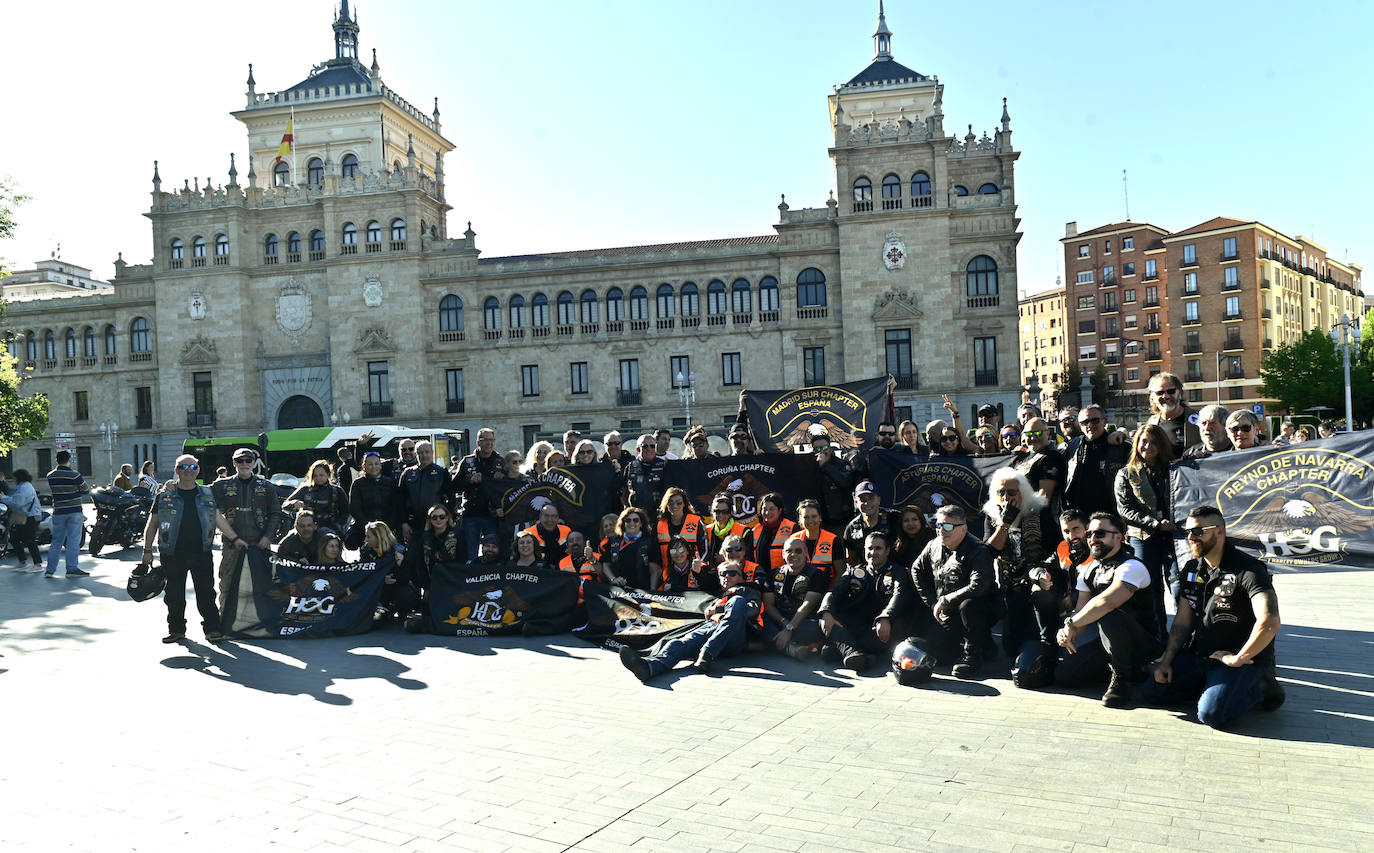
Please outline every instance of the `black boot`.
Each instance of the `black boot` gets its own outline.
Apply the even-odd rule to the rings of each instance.
[[[965,642],[960,656],[952,668],[951,674],[956,678],[963,679],[970,679],[976,676],[983,663],[974,642]]]
[[[703,651],[700,654],[694,665],[697,672],[706,675],[710,674],[714,660],[712,656]]]
[[[648,661],[643,658],[632,648],[622,645],[619,651],[619,657],[622,665],[644,684],[653,676]]]
[[[1109,685],[1101,700],[1103,705],[1110,708],[1126,708],[1131,702],[1132,689],[1128,676],[1113,669],[1111,673]]]
[[[1261,708],[1267,712],[1273,712],[1283,705],[1286,700],[1286,692],[1282,685],[1278,682],[1276,670],[1276,656],[1271,655],[1264,674],[1259,682],[1262,690]]]

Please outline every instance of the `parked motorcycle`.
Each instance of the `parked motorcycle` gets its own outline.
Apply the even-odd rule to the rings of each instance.
[[[91,494],[96,508],[96,519],[91,528],[88,551],[93,557],[108,546],[114,545],[126,549],[133,546],[141,539],[153,502],[153,496],[147,488],[137,487],[128,491],[111,486],[94,489]]]

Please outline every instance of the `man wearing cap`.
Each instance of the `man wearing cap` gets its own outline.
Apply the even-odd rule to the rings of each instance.
[[[828,432],[823,430],[811,436],[811,449],[821,473],[823,515],[831,532],[839,532],[852,507],[852,472],[848,461],[838,455],[831,443]]]
[[[500,537],[496,534],[486,534],[481,537],[479,555],[468,563],[468,567],[478,567],[494,565],[501,562],[500,551]]]
[[[863,480],[854,489],[853,498],[857,513],[844,528],[840,537],[840,555],[849,564],[862,562],[864,555],[864,542],[870,533],[881,532],[895,540],[898,527],[898,513],[881,508],[876,488],[871,480]]]
[[[730,430],[731,456],[748,456],[755,455],[760,452],[755,448],[747,426],[743,424],[737,423]]]
[[[234,475],[216,480],[211,486],[216,505],[229,521],[234,531],[233,537],[223,542],[219,574],[219,606],[223,609],[229,583],[241,566],[245,549],[250,547],[269,551],[276,532],[285,521],[276,487],[265,478],[255,473],[257,454],[252,448],[240,447],[232,456],[235,471]]]
[[[980,429],[987,428],[995,433],[1000,430],[1000,415],[997,408],[990,404],[984,404],[978,407],[976,415],[978,422],[977,427]]]

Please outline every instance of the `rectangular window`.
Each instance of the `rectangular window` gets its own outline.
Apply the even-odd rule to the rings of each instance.
[[[1224,260],[1229,260],[1237,258],[1237,241],[1235,237],[1224,238],[1223,245],[1223,252],[1222,256]]]
[[[1242,356],[1226,356],[1224,362],[1227,379],[1239,379],[1244,377],[1243,360]]]
[[[1133,237],[1124,237],[1122,240],[1122,251],[1133,250],[1134,246],[1134,241]]]
[[[976,337],[974,341],[974,385],[979,386],[988,386],[998,384],[997,355],[996,337]]]
[[[1240,288],[1239,275],[1239,268],[1236,266],[1229,266],[1224,269],[1224,283],[1223,287],[1228,290]]]
[[[1091,295],[1080,296],[1078,300],[1078,310],[1094,309],[1095,305],[1095,296]]]
[[[884,332],[886,364],[887,373],[897,379],[898,387],[904,387],[904,381],[909,387],[912,374],[912,358],[911,335],[910,329],[891,329]]]
[[[669,375],[671,387],[676,388],[685,388],[689,386],[691,379],[690,357],[684,355],[670,356]]]
[[[1158,286],[1152,285],[1146,287],[1145,303],[1147,307],[1150,306],[1158,305]]]
[[[1145,262],[1145,279],[1153,279],[1157,278],[1157,259],[1147,259]]]
[[[540,392],[539,383],[539,369],[537,365],[521,365],[522,393],[523,397],[532,397],[539,396]]]
[[[803,351],[803,384],[806,386],[825,385],[825,352],[823,347],[805,347]]]
[[[76,449],[75,467],[78,472],[87,477],[93,477],[92,447],[88,446],[77,446]]]
[[[619,363],[619,389],[623,392],[633,392],[638,393],[640,389],[640,375],[638,359],[622,359]]]
[[[135,403],[136,429],[152,429],[152,395],[150,386],[135,387]]]
[[[1196,246],[1193,244],[1188,244],[1183,247],[1183,253],[1182,264],[1185,266],[1192,266],[1197,264]]]
[[[446,409],[448,413],[460,413],[465,411],[465,388],[464,371],[460,368],[445,369],[446,393]]]
[[[391,398],[389,386],[389,371],[388,362],[384,361],[367,362],[369,397],[369,403],[391,403]]]
[[[1112,251],[1112,242],[1109,238],[1104,241],[1104,253],[1109,255]]]
[[[1154,339],[1149,342],[1147,359],[1152,360],[1158,360],[1162,358],[1160,343],[1158,339]]]
[[[1184,292],[1189,294],[1198,293],[1198,282],[1197,273],[1191,272],[1184,275]]]
[[[589,383],[588,362],[574,362],[570,364],[570,393],[577,395],[589,394]]]
[[[1197,382],[1202,380],[1201,359],[1188,359],[1186,363],[1187,366],[1185,378],[1189,381]]]
[[[722,368],[722,384],[728,386],[737,386],[742,384],[741,353],[737,352],[722,353],[721,360]]]
[[[1136,300],[1136,290],[1133,288],[1128,288],[1124,290],[1122,302],[1125,303],[1134,303]]]
[[[1185,323],[1194,323],[1199,322],[1199,314],[1198,301],[1191,301],[1185,304]]]
[[[1224,349],[1230,350],[1235,349],[1243,349],[1241,330],[1238,326],[1231,326],[1227,328],[1227,334]]]
[[[1240,305],[1238,296],[1227,296],[1225,302],[1225,315],[1226,319],[1234,319],[1241,317]]]
[[[1097,350],[1095,345],[1088,346],[1081,346],[1079,358],[1081,360],[1095,360],[1097,357]]]
[[[1129,263],[1123,263],[1123,276],[1135,276],[1135,264],[1131,262]]]
[[[1242,386],[1235,386],[1228,388],[1228,398],[1231,400],[1240,400],[1245,398],[1245,388]]]
[[[54,469],[53,460],[53,453],[51,449],[47,448],[41,448],[36,451],[37,466],[36,467],[38,471],[45,473]]]
[[[1114,317],[1108,317],[1105,322],[1104,337],[1115,337],[1119,335],[1118,318]]]
[[[1089,284],[1094,283],[1095,277],[1094,271],[1090,270],[1078,272],[1077,275],[1077,284]]]
[[[1200,335],[1200,331],[1196,330],[1187,330],[1185,333],[1185,353],[1201,353]]]
[[[1124,322],[1124,328],[1129,329],[1136,329],[1138,324],[1136,315],[1126,315]]]
[[[207,415],[212,413],[214,409],[212,376],[211,372],[196,372],[192,374],[193,386],[193,406],[196,414]]]
[[[1114,283],[1116,279],[1114,266],[1108,265],[1103,267],[1103,284],[1109,284]]]
[[[74,420],[79,421],[85,421],[90,419],[88,391],[76,391],[74,394]]]
[[[1080,334],[1095,334],[1096,330],[1096,320],[1080,320],[1078,330]]]
[[[1112,292],[1107,292],[1103,294],[1101,306],[1101,312],[1106,313],[1116,311],[1117,309],[1115,294]]]
[[[1089,257],[1089,245],[1085,244],[1081,244],[1078,248],[1078,258],[1085,258]]]

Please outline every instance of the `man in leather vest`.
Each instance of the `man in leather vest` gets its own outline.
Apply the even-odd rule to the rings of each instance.
[[[1115,506],[1114,482],[1117,471],[1125,465],[1128,449],[1118,441],[1113,443],[1106,431],[1106,417],[1102,408],[1094,404],[1085,408],[1079,413],[1078,422],[1083,431],[1082,437],[1068,459],[1062,506],[1066,509],[1075,508],[1090,513],[1113,510]]]
[[[249,447],[236,449],[232,457],[235,475],[216,480],[211,489],[218,507],[233,527],[233,534],[223,542],[219,573],[219,605],[223,610],[228,585],[243,562],[244,550],[250,547],[269,551],[277,531],[285,523],[276,486],[254,471],[257,453]]]
[[[1160,654],[1155,609],[1148,570],[1125,544],[1122,523],[1113,513],[1097,512],[1091,516],[1088,533],[1092,562],[1081,566],[1077,584],[1078,600],[1075,612],[1068,616],[1057,635],[1057,643],[1070,653],[1057,665],[1055,683],[1074,688],[1109,676],[1109,685],[1101,700],[1106,707],[1120,708],[1130,704],[1132,682],[1142,680],[1145,667]],[[1098,625],[1101,653],[1078,649],[1076,643],[1088,625]]]

